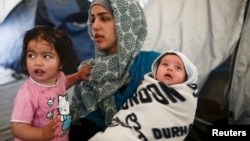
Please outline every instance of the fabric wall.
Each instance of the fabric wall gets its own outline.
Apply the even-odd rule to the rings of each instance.
[[[71,39],[74,44],[74,46],[77,51],[79,60],[81,61],[94,57],[94,44],[88,34],[87,24],[86,23],[88,18],[88,14],[87,14],[90,4],[91,3],[87,0],[65,0],[61,1],[55,0],[38,0],[37,9],[35,19],[35,23],[36,25],[43,24],[50,25],[54,27],[56,29],[61,29],[65,30]]]
[[[246,2],[248,0],[187,0],[149,0],[144,8],[148,24],[148,35],[145,43],[142,49],[145,50],[151,50],[151,49],[162,52],[166,50],[177,50],[183,52],[196,64],[199,72],[199,80],[198,82],[200,89],[211,71],[212,70],[221,64],[228,58],[239,39],[242,27]]]
[[[35,0],[27,0],[20,2],[8,15],[2,23],[0,23],[0,66],[8,68],[15,70],[20,70],[19,65],[20,56],[22,48],[22,40],[23,36],[26,31],[34,26],[34,22],[36,6],[37,1]]]
[[[246,19],[239,44],[238,49],[237,48],[232,74],[232,82],[229,88],[229,108],[230,112],[229,117],[229,123],[232,124],[250,124],[250,86],[249,88],[250,80],[250,53],[249,55],[250,49],[249,47],[250,43],[250,14],[249,1],[248,3],[248,7],[246,15]]]
[[[1,23],[7,18],[9,14],[21,1],[22,0],[10,0],[12,1],[8,0],[1,0],[0,3],[0,23]]]
[[[57,29],[61,29],[65,30],[72,40],[74,46],[77,51],[79,60],[82,61],[94,57],[94,44],[89,37],[86,23],[87,19],[87,13],[90,3],[88,0],[65,0],[61,1],[55,0],[23,0],[18,3],[13,3],[17,5],[11,7],[14,7],[0,24],[0,67],[5,68],[11,69],[15,71],[21,71],[20,64],[20,56],[22,49],[22,41],[24,33],[29,29],[34,27],[35,25],[44,24],[50,25]],[[6,10],[2,9],[1,8],[1,12]]]
[[[249,43],[249,19],[247,22],[242,32],[242,30],[244,23],[244,15],[246,11],[246,7],[248,0],[177,0],[149,0],[144,8],[148,24],[148,35],[142,50],[155,50],[163,53],[166,50],[175,50],[180,51],[187,55],[194,63],[197,66],[199,75],[198,83],[200,91],[202,89],[204,84],[212,71],[219,71],[224,68],[219,66],[226,63],[225,62],[233,53],[240,40],[241,40],[241,46],[238,51],[233,74],[232,83],[230,90],[230,99],[227,99],[226,92],[217,92],[216,88],[207,93],[199,93],[199,99],[209,99],[216,102],[219,106],[218,108],[223,107],[226,103],[230,102],[230,112],[231,124],[250,123],[250,90],[247,86],[249,83],[249,75],[249,55],[247,55]]]

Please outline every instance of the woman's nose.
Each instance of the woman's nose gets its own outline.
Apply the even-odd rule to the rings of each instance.
[[[92,28],[93,30],[97,30],[100,29],[100,26],[98,22],[96,21],[94,22],[93,23]]]

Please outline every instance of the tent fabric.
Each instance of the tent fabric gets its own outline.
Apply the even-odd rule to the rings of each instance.
[[[9,13],[9,14],[4,21],[0,25],[0,66],[18,71],[20,71],[20,66],[19,62],[22,48],[22,40],[23,36],[26,31],[34,26],[34,21],[36,6],[36,0],[25,0],[21,2]]]
[[[87,0],[65,0],[61,1],[55,0],[38,0],[37,9],[35,19],[35,23],[36,25],[45,24],[53,26],[56,29],[61,29],[65,30],[71,39],[77,52],[78,57],[80,61],[83,61],[87,59],[93,58],[95,54],[94,51],[94,44],[88,34],[88,30],[87,25],[86,23],[88,18],[88,14],[87,14],[90,4],[91,3]]]
[[[22,0],[10,0],[12,1],[8,0],[1,0],[0,3],[0,24],[4,21],[13,10]]]
[[[244,16],[246,9],[247,0],[193,0],[186,1],[180,0],[149,0],[144,8],[148,24],[148,36],[141,50],[149,50],[153,49],[160,52],[163,52],[167,50],[174,50],[179,51],[187,55],[190,59],[197,67],[199,75],[198,76],[198,86],[200,91],[212,71],[219,71],[224,68],[219,68],[231,55],[239,41],[244,21]],[[199,93],[199,100],[204,99],[208,99],[214,101],[222,108],[228,103],[226,92],[214,95],[213,91],[217,90],[211,90],[211,93]],[[234,109],[235,113],[239,109]],[[250,90],[246,92],[250,94]],[[235,85],[236,88],[239,85]],[[241,83],[248,84],[243,82]]]
[[[1,14],[4,13],[4,19],[0,25],[0,65],[3,71],[7,70],[4,77],[10,77],[8,70],[10,69],[14,71],[21,72],[20,59],[22,48],[22,42],[23,36],[27,30],[28,30],[39,24],[45,24],[50,25],[57,29],[62,29],[66,31],[71,39],[77,52],[78,57],[80,62],[81,61],[94,57],[94,45],[88,34],[86,22],[87,18],[87,13],[90,2],[87,0],[66,0],[62,1],[54,0],[20,0],[19,2],[16,0],[12,2],[12,6],[9,1],[1,1],[1,4],[9,5],[13,8],[7,13],[5,9],[10,9],[9,6],[0,10]],[[8,79],[7,83],[16,79]]]
[[[232,124],[250,124],[250,89],[249,85],[250,81],[250,53],[249,55],[250,49],[249,47],[250,43],[250,9],[248,4],[248,9],[246,19],[239,44],[238,48],[236,52],[235,60],[232,73],[232,81],[230,86],[228,95],[229,97],[229,112],[230,110],[229,119],[229,123]]]
[[[0,3],[0,38],[0,78],[1,80],[0,85],[3,85],[8,84],[17,80],[21,78],[18,78],[14,76],[17,74],[16,71],[20,71],[19,57],[21,53],[22,46],[22,42],[21,40],[26,30],[34,26],[33,18],[35,14],[34,15],[36,5],[36,1],[30,0],[15,0],[11,1],[7,0],[1,0]]]
[[[196,0],[191,0],[187,1],[183,0],[149,0],[144,8],[148,24],[148,35],[143,47],[141,48],[144,50],[149,50],[153,49],[157,51],[163,52],[167,50],[175,50],[180,51],[187,55],[197,66],[199,73],[199,78],[198,83],[200,88],[202,87],[210,72],[225,61],[230,55],[234,49],[239,39],[243,23],[245,7],[247,0]]]

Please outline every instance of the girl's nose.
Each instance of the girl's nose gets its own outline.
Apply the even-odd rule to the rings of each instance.
[[[35,65],[39,66],[43,64],[43,63],[42,59],[38,58],[36,58],[35,61]]]

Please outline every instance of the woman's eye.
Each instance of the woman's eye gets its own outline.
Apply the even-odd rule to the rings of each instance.
[[[93,18],[91,18],[90,22],[93,24],[95,21],[95,19]]]
[[[101,21],[108,21],[108,18],[104,17],[100,18],[103,20]]]
[[[111,20],[111,17],[107,16],[103,16],[102,15],[101,20],[105,22]]]

